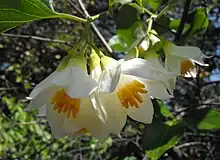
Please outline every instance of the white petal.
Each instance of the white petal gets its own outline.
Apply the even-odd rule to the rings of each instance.
[[[149,40],[144,39],[141,43],[139,47],[143,49],[145,52],[149,47]]]
[[[174,72],[178,75],[180,74],[181,70],[181,60],[183,60],[182,58],[175,56],[170,55],[166,55],[165,64],[165,66],[169,71]]]
[[[44,117],[48,114],[47,113],[46,105],[43,105],[43,106],[39,108],[39,111],[37,116],[40,117]]]
[[[62,71],[54,77],[53,82],[57,85],[62,86],[70,97],[75,98],[81,97],[85,97],[92,93],[97,87],[98,85],[98,83],[94,80],[86,73],[80,68],[78,67],[71,67],[67,70],[64,70]],[[68,77],[65,77],[66,76]]]
[[[199,56],[199,57],[192,58],[191,61],[198,64],[202,66],[210,66],[207,64],[205,64],[203,60],[202,61],[203,56]]]
[[[172,97],[174,97],[168,93],[167,88],[166,88],[164,83],[160,81],[147,81],[145,82],[146,84],[146,88],[148,91],[149,96],[163,100],[167,100],[171,98]]]
[[[89,123],[84,127],[90,132],[92,136],[98,139],[99,141],[104,142],[104,140],[108,137],[110,133],[108,129],[105,124],[101,121],[100,120],[98,117],[94,117],[94,118],[89,121]]]
[[[82,99],[81,98],[81,102],[80,111],[76,117],[77,118],[71,118],[73,117],[67,118],[65,118],[64,128],[65,130],[68,134],[73,135],[73,133],[77,133],[79,134],[74,134],[75,136],[78,135],[78,136],[81,135],[81,132],[77,132],[83,128],[85,128],[90,132],[92,136],[100,140],[101,141],[103,141],[108,137],[109,133],[103,122],[98,118],[89,98],[85,99],[86,98]]]
[[[59,91],[59,87],[53,86],[50,87],[46,89],[42,92],[40,93],[36,96],[34,97],[36,98],[31,99],[31,101],[28,107],[28,110],[39,108],[46,104],[50,103],[51,100],[54,95],[55,94],[58,89]]]
[[[156,36],[154,34],[150,34],[150,37],[149,37],[151,41],[152,45],[154,45],[158,42],[160,42],[160,39]]]
[[[158,65],[154,65],[154,64],[146,60],[138,58],[135,58],[124,62],[122,65],[122,74],[132,75],[135,76],[146,79],[153,80],[165,80],[173,78],[175,75],[175,73],[169,72],[165,69],[161,67],[158,67]]]
[[[193,58],[197,57],[202,56],[202,50],[201,52],[200,48],[192,46],[177,46],[173,44],[172,45],[170,48],[171,49],[166,52],[170,52],[167,54],[170,54],[181,57],[186,58]]]
[[[51,74],[37,85],[32,91],[29,96],[29,97],[34,98],[41,93],[41,92],[50,87],[53,85],[52,82],[53,77],[57,74],[57,71],[55,71]]]
[[[154,112],[153,106],[149,96],[148,95],[144,95],[142,96],[143,100],[143,104],[142,102],[139,108],[131,107],[130,107],[127,109],[126,110],[129,116],[130,117],[135,120],[146,124],[152,123],[153,116]]]
[[[71,133],[76,132],[83,128],[85,128],[90,121],[92,121],[92,118],[97,117],[95,112],[92,106],[91,102],[89,98],[81,98],[80,101],[80,110],[78,114],[77,113],[76,118],[73,118],[71,115],[69,118],[65,117],[64,128],[66,132]]]
[[[121,62],[119,61],[115,61],[115,63],[111,63],[111,65],[107,65],[104,70],[100,78],[99,83],[99,87],[98,87],[100,92],[113,92],[115,89],[117,85],[120,78],[121,70]]]
[[[55,137],[56,138],[60,138],[66,136],[66,134],[63,128],[64,121],[65,117],[63,114],[60,114],[53,110],[53,106],[49,104],[47,104],[47,117],[48,123],[51,129],[52,133]]]
[[[92,70],[90,74],[92,78],[98,82],[100,78],[101,74],[102,76],[102,71],[101,66],[98,66],[96,67]]]
[[[71,75],[71,73],[72,69],[70,69],[74,67],[66,67],[66,68],[58,72],[58,70],[55,76],[54,74],[52,81],[52,82],[57,85],[62,86],[66,84],[67,82],[68,84],[68,80]],[[74,68],[76,68],[75,66]]]
[[[109,131],[110,132],[117,135],[118,134],[119,134],[125,125],[126,124],[127,114],[125,113],[125,109],[122,107],[120,102],[117,96],[116,92],[112,92],[114,93],[100,93],[100,98],[103,105],[104,106],[108,116],[108,120],[105,124]]]
[[[107,118],[107,113],[102,103],[98,94],[98,92],[95,92],[91,94],[90,99],[91,97],[92,106],[93,106],[95,110],[97,115],[102,122],[105,123],[107,121],[108,117]]]
[[[175,89],[176,85],[176,77],[174,77],[174,78],[163,82],[169,92],[169,94],[173,96],[173,90]]]

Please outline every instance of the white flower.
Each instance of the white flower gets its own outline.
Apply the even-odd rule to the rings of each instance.
[[[51,128],[52,132],[57,139],[66,135],[77,135],[86,131],[88,131],[95,137],[102,141],[107,137],[109,133],[105,129],[104,125],[97,116],[95,111],[93,107],[89,96],[97,89],[98,83],[87,74],[85,70],[86,67],[84,62],[82,61],[76,58],[77,59],[70,59],[67,65],[63,70],[54,72],[34,88],[30,95],[31,101],[29,107],[29,109],[41,108],[41,115],[45,115]],[[81,65],[78,64],[81,61]]]
[[[133,119],[137,121],[142,122],[147,124],[152,122],[153,114],[154,110],[150,98],[150,96],[163,99],[167,99],[171,97],[166,90],[166,84],[162,81],[166,81],[173,78],[175,75],[175,73],[171,73],[162,68],[158,68],[149,62],[145,60],[137,58],[133,59],[123,62],[119,62],[109,57],[104,56],[101,60],[103,71],[101,78],[99,80],[100,84],[96,92],[98,104],[104,108],[106,112],[108,119],[107,117],[106,125],[110,132],[114,134],[118,134],[124,126],[126,122],[127,115]],[[108,86],[107,88],[104,86]]]
[[[46,116],[52,132],[55,137],[55,138],[59,138],[63,137],[67,135],[72,137],[74,138],[81,135],[86,134],[88,134],[96,138],[100,141],[102,142],[108,137],[110,133],[103,122],[97,117],[96,112],[93,107],[90,98],[80,98],[82,99],[78,100],[79,106],[79,110],[75,109],[77,110],[72,109],[73,113],[72,115],[68,115],[68,112],[60,112],[59,114],[59,111],[54,109],[55,107],[56,106],[50,104],[42,106],[40,109],[43,113],[41,111],[41,116]],[[76,100],[69,97],[69,103],[70,103]],[[63,101],[67,101],[65,98]],[[72,107],[77,107],[75,106],[69,106]]]
[[[186,74],[195,68],[195,64],[193,63],[197,63],[204,66],[207,66],[207,64],[204,64],[202,60],[202,56],[203,56],[202,52],[198,47],[188,46],[177,46],[170,42],[166,41],[163,48],[165,53],[166,58],[165,59],[165,67],[169,70],[178,74],[186,75],[184,74]]]

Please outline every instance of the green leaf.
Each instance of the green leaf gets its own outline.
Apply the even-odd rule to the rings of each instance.
[[[208,27],[209,23],[208,18],[207,16],[204,8],[198,8],[195,13],[191,27],[189,34],[189,36],[196,34],[203,31]]]
[[[42,2],[49,8],[53,9],[53,8],[52,4],[53,0],[41,0],[41,2]]]
[[[194,127],[201,130],[216,130],[220,129],[220,122],[219,124],[220,118],[220,111],[219,113],[216,109],[202,108],[204,109],[191,110],[187,115],[183,117],[183,121],[185,121],[185,123],[194,128]]]
[[[157,11],[163,2],[163,0],[142,0],[143,5],[142,3],[143,7],[144,6],[148,5],[153,11]]]
[[[209,21],[207,16],[206,11],[204,8],[197,8],[196,10],[190,13],[187,17],[186,22],[187,24],[185,26],[187,30],[187,32],[186,30],[184,34],[183,34],[185,38],[188,38],[201,32],[202,32],[207,29],[208,25],[209,25]],[[177,23],[179,22],[174,22]],[[174,24],[173,25],[174,27]]]
[[[173,29],[177,31],[180,25],[181,20],[179,19],[175,19],[171,21],[170,20],[169,27],[171,29]],[[183,33],[184,33],[190,28],[190,24],[187,24],[187,22],[184,26]]]
[[[121,52],[125,52],[125,51],[128,46],[124,40],[122,39],[117,35],[113,36],[109,41],[110,42],[108,42],[111,47],[115,50]]]
[[[136,9],[135,8],[128,5],[124,5],[116,15],[114,18],[116,23],[117,29],[127,29],[131,27],[138,19],[138,13]]]
[[[172,126],[169,126],[169,125],[162,122],[158,121],[155,120],[152,124],[146,125],[146,127],[144,131],[143,148],[146,150],[146,154],[152,159],[150,160],[156,160],[160,158],[164,153],[175,145],[179,140],[183,134],[184,132],[184,126],[180,123],[178,123]]]
[[[45,18],[50,18],[59,17],[57,13],[52,10],[52,9],[48,7],[49,3],[49,1],[45,0],[1,0],[0,3],[0,32],[6,31],[17,26],[27,22],[30,22],[34,20],[37,20]]]
[[[118,36],[125,41],[128,46],[129,46],[136,40],[139,33],[142,29],[142,25],[141,27],[142,24],[138,22],[137,22],[130,27],[131,28],[123,29],[117,29],[117,31],[116,31]]]
[[[171,111],[170,113],[170,111],[167,107],[163,102],[159,102],[160,107],[160,111],[161,113],[164,117],[168,117],[173,119],[174,117],[172,113]]]
[[[158,34],[162,34],[168,31],[170,22],[170,19],[168,17],[164,16],[160,17],[162,18],[157,19],[156,24],[154,28],[157,32]]]

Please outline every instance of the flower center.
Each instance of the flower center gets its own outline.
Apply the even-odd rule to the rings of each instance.
[[[74,117],[72,118],[76,118],[76,116],[79,112],[80,110],[80,99],[76,99],[72,98],[69,96],[67,94],[64,89],[60,89],[62,90],[57,91],[54,97],[52,98],[51,103],[52,105],[53,103],[54,107],[53,109],[59,113],[63,113],[66,114],[67,118],[69,118],[71,114]]]
[[[192,69],[196,68],[195,67],[195,66],[192,61],[188,60],[182,60],[181,63],[181,74],[184,75]]]
[[[146,91],[145,88],[144,84],[143,84],[136,80],[133,81],[123,86],[118,89],[117,90],[117,95],[123,107],[127,108],[135,106],[137,108],[139,108],[139,104],[142,103],[143,103],[143,101],[141,97],[140,93],[145,94],[147,93],[147,89]]]

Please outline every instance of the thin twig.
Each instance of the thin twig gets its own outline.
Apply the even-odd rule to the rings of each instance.
[[[16,90],[21,89],[19,87],[15,87],[7,88],[2,87],[1,86],[0,91],[7,91],[12,90]]]
[[[83,12],[70,0],[68,0],[68,2],[73,9],[74,7],[74,11],[75,10],[82,16],[84,16]]]
[[[188,147],[195,146],[199,145],[206,146],[207,144],[203,142],[189,142],[182,144],[178,146],[175,147],[178,148],[178,149]]]
[[[94,31],[102,42],[108,51],[112,56],[114,56],[113,54],[113,50],[111,48],[108,44],[108,43],[100,32],[98,28],[96,26],[94,22],[92,22],[91,25]],[[90,16],[88,12],[85,7],[84,3],[80,0],[78,0],[78,2],[81,8],[85,15],[83,15],[87,18],[91,17]]]
[[[19,38],[32,39],[42,41],[48,42],[59,43],[67,45],[72,47],[72,45],[67,42],[62,40],[58,40],[54,39],[41,37],[28,35],[11,34],[7,33],[2,33],[1,36],[5,36],[10,37]]]

